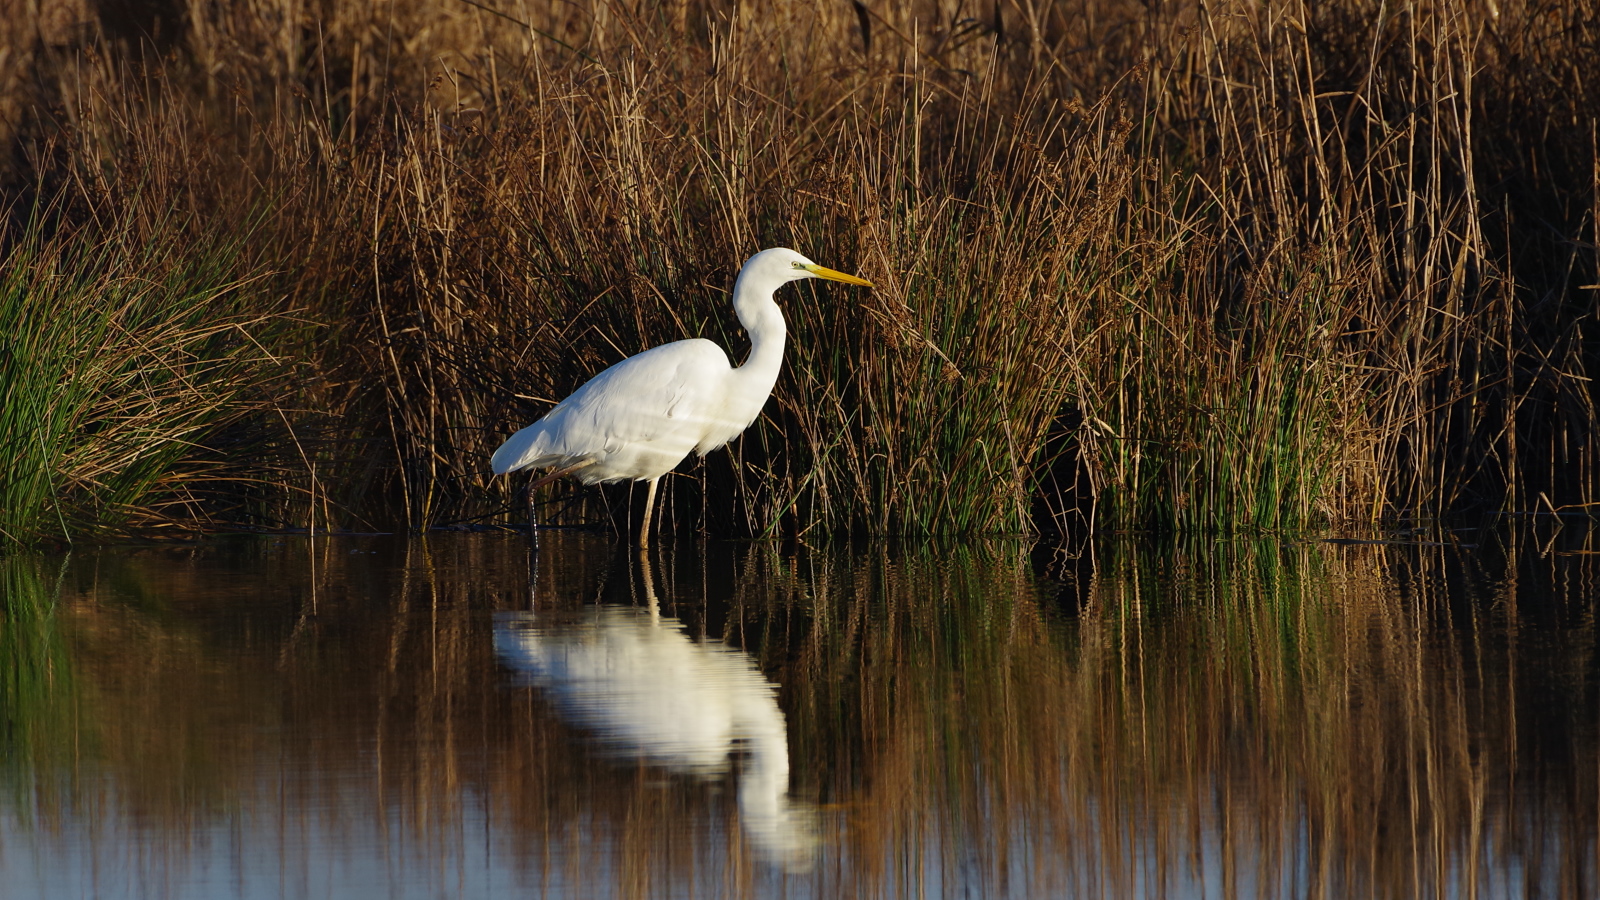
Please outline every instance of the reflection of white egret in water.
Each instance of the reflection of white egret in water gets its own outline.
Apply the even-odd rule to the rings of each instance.
[[[719,641],[692,641],[673,617],[660,617],[646,564],[645,579],[648,607],[587,606],[581,619],[548,625],[531,613],[502,613],[495,624],[495,648],[500,661],[546,692],[569,722],[595,733],[609,748],[635,753],[666,770],[706,777],[726,776],[733,754],[742,749],[746,754],[738,774],[738,805],[742,826],[761,856],[790,870],[808,869],[816,846],[816,832],[810,809],[788,798],[789,762],[785,716],[777,704],[775,686],[763,676],[750,656]]]

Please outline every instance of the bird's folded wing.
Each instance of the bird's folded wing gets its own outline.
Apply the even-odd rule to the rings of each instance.
[[[550,411],[543,419],[517,433],[495,454],[494,466],[497,473],[521,468],[571,464],[579,460],[600,458],[642,445],[661,443],[683,444],[682,456],[695,446],[716,414],[731,365],[722,349],[708,340],[694,339],[665,344],[626,359],[601,372]]]

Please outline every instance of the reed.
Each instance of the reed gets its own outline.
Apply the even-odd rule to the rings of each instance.
[[[0,269],[0,386],[0,535],[9,542],[64,538],[127,525],[206,521],[215,483],[249,470],[218,457],[223,445],[206,443],[260,408],[251,391],[271,387],[276,362],[260,340],[270,337],[272,316],[252,294],[255,286],[238,276],[240,249],[228,243],[199,241],[177,220],[158,220],[147,236],[128,228],[50,233],[38,217],[11,244]],[[230,450],[248,452],[236,439]]]
[[[515,521],[517,483],[487,476],[484,460],[498,441],[607,364],[661,342],[700,334],[743,354],[726,295],[739,262],[761,246],[790,245],[882,285],[861,298],[792,291],[790,364],[763,419],[734,446],[668,480],[667,508],[678,523],[725,534],[1016,532],[1041,529],[1292,530],[1475,510],[1587,507],[1596,492],[1592,319],[1596,202],[1592,28],[1600,5],[1431,2],[1147,4],[1080,0],[962,14],[935,3],[853,7],[810,4],[522,5],[331,0],[282,15],[243,5],[196,9],[163,25],[160,49],[89,19],[23,39],[1,76],[34,93],[0,117],[23,148],[2,181],[83,215],[139,171],[159,173],[148,207],[180,209],[252,244],[279,272],[259,311],[303,310],[318,324],[291,353],[304,367],[287,407],[300,467],[256,473],[279,486],[260,519],[341,526]],[[592,523],[619,518],[627,487],[575,493],[563,487],[554,520]]]

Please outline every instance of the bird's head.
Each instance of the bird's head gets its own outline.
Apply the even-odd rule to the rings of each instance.
[[[814,277],[873,288],[872,283],[862,278],[818,265],[798,252],[785,248],[773,248],[758,253],[747,260],[741,272],[741,279],[752,279],[758,283],[771,283],[774,287],[795,280]]]

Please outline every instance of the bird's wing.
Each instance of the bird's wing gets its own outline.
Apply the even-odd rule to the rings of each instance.
[[[731,366],[724,351],[710,340],[692,339],[662,345],[626,359],[601,372],[552,409],[544,418],[514,435],[495,454],[493,464],[496,473],[529,467],[571,464],[609,454],[628,446],[680,435],[695,445],[691,433],[719,401]]]

